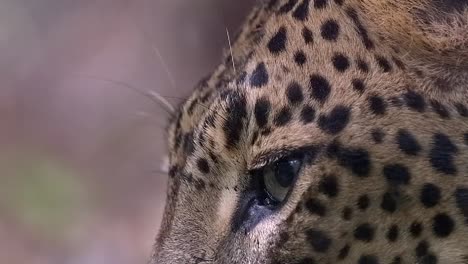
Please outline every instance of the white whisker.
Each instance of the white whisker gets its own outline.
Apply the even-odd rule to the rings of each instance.
[[[146,91],[141,90],[127,83],[122,81],[105,78],[100,77],[86,74],[72,74],[79,77],[97,80],[110,83],[118,86],[127,88],[140,94],[141,94],[150,99],[170,114],[173,114],[175,111],[175,109],[162,95],[155,91],[150,90]]]
[[[176,83],[175,79],[170,70],[164,59],[159,50],[154,44],[152,47],[163,69],[167,75],[172,87],[175,88],[176,88]]]
[[[236,76],[237,74],[234,60],[232,47],[231,42],[229,31],[227,27],[226,26],[226,31],[229,45],[231,58],[233,69]]]

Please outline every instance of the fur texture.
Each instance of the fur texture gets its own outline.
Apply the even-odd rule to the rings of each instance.
[[[223,63],[208,77],[201,82],[173,119],[168,129],[170,166],[167,207],[150,263],[168,264],[287,263],[351,263],[366,264],[389,263],[431,263],[468,264],[468,77],[467,1],[365,0],[276,0],[255,7],[237,36],[231,51],[227,51]],[[303,160],[302,167],[285,201],[275,208],[263,206],[257,195],[264,190],[254,187],[255,171],[291,153],[300,153]]]

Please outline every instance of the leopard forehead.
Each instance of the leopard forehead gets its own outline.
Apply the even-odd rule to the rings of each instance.
[[[399,6],[386,1],[277,0],[262,4],[254,8],[221,65],[208,77],[201,82],[173,119],[168,129],[170,164],[167,207],[153,258],[154,263],[396,263],[468,263],[468,167],[465,163],[468,157],[467,59],[467,38],[449,34],[461,33],[462,22],[468,22],[467,7],[455,1],[399,1]],[[249,209],[247,191],[250,187],[249,171],[266,165],[281,157],[297,151],[307,154],[307,159],[286,203],[274,213],[266,216]],[[448,15],[452,12],[460,24],[432,22],[432,14],[442,7]],[[436,33],[444,24],[453,45]]]

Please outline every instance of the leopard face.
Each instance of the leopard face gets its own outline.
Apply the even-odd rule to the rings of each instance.
[[[382,264],[415,263],[468,263],[468,7],[467,1],[313,0],[278,0],[260,4],[254,8],[220,66],[207,78],[202,81],[172,119],[168,131],[170,166],[166,211],[150,263],[253,263],[291,263],[295,264],[334,263]]]

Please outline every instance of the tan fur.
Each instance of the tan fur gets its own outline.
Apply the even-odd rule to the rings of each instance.
[[[436,87],[444,91],[466,89],[465,85],[468,81],[468,35],[468,8],[461,11],[444,9],[436,0],[418,0],[398,1],[384,0],[380,1],[368,0],[363,0],[359,2],[377,29],[378,34],[385,38],[389,45],[401,51],[402,58],[413,67],[424,72],[427,76],[413,76],[417,79],[426,83],[428,87]]]
[[[415,1],[348,0],[342,1],[310,1],[307,19],[301,21],[291,15],[305,0],[299,0],[289,12],[283,14],[278,11],[293,0],[279,0],[269,8],[267,2],[254,8],[222,63],[209,78],[202,81],[171,122],[168,131],[169,136],[170,176],[165,215],[150,263],[171,264],[194,263],[216,264],[337,263],[363,264],[388,263],[421,263],[468,264],[468,214],[468,201],[463,200],[468,193],[468,109],[464,112],[468,99],[468,59],[467,10],[454,10],[430,0]],[[252,171],[274,162],[275,157],[287,155],[292,150],[305,154],[303,166],[284,204],[271,210],[262,205],[249,205],[261,191],[252,186]],[[313,74],[322,75],[332,88],[321,101],[310,83]],[[436,185],[441,194],[435,205],[425,206],[421,197],[423,185]],[[287,33],[284,50],[274,53],[267,46],[282,26]],[[388,170],[396,166],[407,170],[411,176],[397,185],[388,179]],[[339,35],[334,41],[322,36],[322,26],[332,19],[339,23]],[[258,121],[256,106],[262,100],[268,101],[271,107],[264,128]],[[334,198],[325,194],[320,185],[331,177],[337,180],[337,193]],[[325,126],[323,121],[339,108],[348,110],[348,122],[335,118]],[[369,241],[360,240],[356,230],[363,224],[371,224],[373,232]],[[294,104],[288,97],[288,90],[292,83],[299,85],[303,98]],[[350,65],[341,71],[331,62],[338,53],[346,56]],[[255,87],[255,73],[262,64],[268,76],[261,87]],[[307,106],[315,109],[315,119],[305,124],[301,114]],[[292,117],[283,125],[276,120],[286,108]],[[391,242],[387,235],[392,226],[398,226],[398,238]],[[302,33],[306,26],[313,34],[313,43],[306,43]],[[306,62],[301,66],[293,60],[299,50],[305,54]],[[369,199],[368,208],[359,208],[357,201],[365,194]],[[361,33],[363,28],[374,45],[367,49]],[[319,213],[310,205],[318,201],[326,211]],[[383,201],[387,194],[394,203],[394,211]],[[408,132],[412,136],[399,141],[399,135]],[[367,63],[367,71],[358,65],[361,60]],[[325,237],[315,235],[311,237],[311,231],[320,231]],[[324,8],[314,8],[315,3],[325,3]],[[348,208],[353,210],[349,218],[344,216]],[[419,234],[414,226],[418,224],[423,228]],[[361,84],[366,88],[362,91],[357,91]],[[376,131],[385,135],[380,140]],[[442,224],[436,222],[442,214]]]

